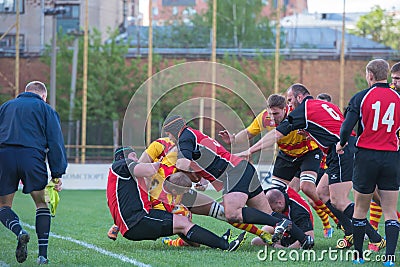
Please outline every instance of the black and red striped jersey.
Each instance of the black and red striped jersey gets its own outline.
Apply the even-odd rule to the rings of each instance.
[[[342,127],[343,135],[353,128],[358,120],[357,137],[356,146],[361,148],[384,151],[398,151],[399,147],[399,138],[398,133],[400,129],[400,95],[391,89],[387,83],[376,83],[371,87],[356,94],[352,97],[346,110],[346,119]],[[346,136],[341,136],[341,143],[346,141]]]
[[[313,222],[314,224],[313,218],[312,211],[307,203],[295,190],[290,187],[286,187],[284,194],[286,203],[286,208],[283,212],[283,214],[295,223],[299,228],[305,232],[313,230]]]
[[[107,202],[110,212],[115,224],[119,227],[122,235],[132,227],[136,225],[151,209],[151,203],[147,191],[146,183],[144,178],[140,178],[132,177],[133,170],[137,163],[129,159],[121,159],[121,160],[114,162],[109,171],[106,193],[107,198]],[[129,169],[127,163],[131,164],[130,165]]]
[[[303,129],[307,131],[314,140],[318,143],[321,148],[325,150],[339,141],[340,132],[340,128],[344,119],[344,117],[338,106],[332,103],[326,101],[314,99],[310,96],[307,96],[300,105],[293,110],[281,124],[275,129],[284,135],[288,135],[292,131],[298,129]]]
[[[188,127],[184,129],[179,137],[178,144],[178,158],[185,158],[194,161],[193,169],[202,177],[212,182],[220,177],[224,172],[228,166],[233,167],[237,166],[243,159],[230,153],[217,141],[197,130]]]

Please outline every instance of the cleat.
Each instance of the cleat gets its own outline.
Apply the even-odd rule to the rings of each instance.
[[[22,263],[27,259],[28,253],[27,249],[27,245],[30,239],[30,238],[29,234],[24,230],[23,231],[22,229],[17,238],[18,242],[16,250],[16,258],[17,262]]]
[[[282,219],[282,221],[278,223],[277,224],[275,228],[274,233],[272,236],[272,242],[275,243],[279,241],[282,237],[285,232],[290,230],[292,225],[292,223],[291,221],[286,219]]]
[[[324,238],[332,238],[334,230],[333,228],[326,228],[324,229],[323,230],[324,234]]]
[[[306,236],[306,237],[304,241],[302,242],[301,247],[303,249],[312,249],[314,245],[314,240],[311,236],[307,235]]]
[[[360,259],[355,259],[353,260],[353,264],[364,264],[365,262],[366,261],[362,258],[358,258]]]
[[[37,264],[40,265],[49,264],[49,260],[42,256],[39,256],[37,260]]]
[[[193,243],[185,243],[185,241],[181,238],[179,237],[175,239],[172,239],[168,237],[164,237],[163,239],[162,237],[162,243],[168,246],[177,247],[188,246],[190,245],[195,246],[191,244]]]
[[[171,238],[167,237],[163,237],[161,240],[164,245],[169,245],[171,240],[173,240]]]
[[[347,236],[346,237],[345,235],[343,239],[339,239],[337,242],[336,248],[340,249],[344,249],[349,248],[353,245],[353,234]]]
[[[386,247],[386,241],[383,237],[380,242],[374,243],[370,242],[368,245],[368,250],[370,250],[376,252],[377,252]]]
[[[229,228],[221,237],[229,242],[231,237],[231,231]]]
[[[272,235],[270,233],[266,232],[265,232],[259,236],[263,241],[263,242],[267,244],[271,244],[273,243],[272,240]]]
[[[119,227],[117,225],[113,225],[109,230],[107,234],[109,239],[111,239],[115,241],[117,238],[119,231]]]
[[[395,263],[394,262],[389,260],[390,261],[383,262],[383,266],[395,266]]]
[[[337,225],[337,229],[341,230],[341,231],[345,232],[345,231],[344,227],[340,224],[340,221]]]
[[[246,239],[247,235],[247,232],[245,231],[240,234],[239,234],[237,238],[229,243],[229,247],[228,247],[227,251],[232,252],[236,250],[243,244]]]

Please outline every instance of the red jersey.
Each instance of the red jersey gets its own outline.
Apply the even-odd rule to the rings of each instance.
[[[123,236],[131,227],[136,225],[151,209],[151,203],[150,203],[146,185],[144,178],[140,178],[132,177],[130,173],[133,172],[134,166],[137,164],[131,164],[131,170],[128,169],[127,163],[128,161],[133,162],[132,160],[121,159],[121,160],[114,162],[109,171],[106,193],[107,198],[107,202],[110,212],[115,224],[118,226]]]
[[[212,182],[220,177],[228,167],[232,168],[238,165],[243,159],[228,152],[220,143],[208,136],[197,130],[188,127],[184,129],[179,137],[178,146],[178,158],[185,158],[191,160],[195,165],[193,166],[200,176]]]
[[[363,96],[361,101],[360,110],[362,130],[359,135],[357,141],[356,146],[361,148],[385,151],[398,151],[399,147],[399,138],[397,134],[400,128],[400,96],[396,92],[389,88],[377,86],[372,88]]]

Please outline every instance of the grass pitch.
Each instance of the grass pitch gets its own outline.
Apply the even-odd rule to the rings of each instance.
[[[211,249],[204,246],[197,248],[186,247],[180,248],[168,247],[162,244],[160,239],[156,241],[148,241],[134,242],[124,239],[120,234],[116,242],[107,238],[107,231],[112,224],[112,220],[107,207],[105,191],[101,190],[86,191],[82,190],[65,190],[60,193],[61,200],[57,212],[56,217],[52,219],[51,236],[49,242],[49,256],[50,264],[54,266],[192,266],[333,266],[353,266],[346,256],[346,251],[339,251],[335,249],[336,241],[344,235],[336,229],[332,239],[323,239],[321,220],[314,214],[315,228],[315,247],[313,251],[305,253],[301,250],[289,250],[285,249],[280,252],[271,248],[266,249],[262,246],[253,246],[249,243],[254,236],[249,233],[246,241],[238,251],[232,253]],[[38,252],[37,245],[37,239],[34,228],[35,208],[29,195],[23,195],[19,190],[15,197],[13,209],[18,213],[21,221],[25,223],[25,229],[31,234],[31,240],[28,247],[29,251],[28,259],[22,264],[18,264],[15,259],[16,237],[4,227],[0,226],[0,267],[9,266],[35,266]],[[232,229],[236,236],[240,231],[226,223],[207,217],[193,215],[193,221],[219,235],[224,233],[228,227]],[[383,266],[378,261],[384,252],[369,254],[371,261],[364,265],[368,266]],[[380,232],[385,232],[381,221]],[[364,247],[368,246],[366,241]]]

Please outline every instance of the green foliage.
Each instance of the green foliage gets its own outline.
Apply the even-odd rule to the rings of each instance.
[[[377,42],[382,43],[394,49],[400,49],[400,45],[399,41],[400,37],[400,20],[396,18],[394,12],[390,13],[383,9],[378,5],[373,8],[368,14],[361,16],[356,25],[356,29],[349,31],[352,33],[359,36],[371,38],[373,40]]]
[[[274,93],[274,77],[275,73],[274,64],[274,57],[263,56],[262,54],[258,54],[254,60],[248,60],[244,58],[239,58],[229,55],[225,55],[221,61],[221,63],[228,65],[242,72],[250,78],[260,89],[265,97],[267,99],[269,95]],[[225,91],[217,90],[217,98],[231,107],[240,117],[245,125],[249,125],[256,114],[251,114],[249,107],[247,107],[240,98]],[[279,79],[280,91],[279,93],[284,93],[289,86],[295,82],[295,78],[288,75],[280,75]],[[261,112],[260,108],[259,112]]]
[[[352,95],[364,89],[368,88],[368,84],[366,80],[365,81],[365,76],[361,75],[362,74],[357,73],[354,78],[355,86],[355,91],[350,93]]]
[[[242,48],[249,47],[270,48],[274,46],[274,36],[270,26],[269,18],[261,16],[261,12],[263,5],[261,0],[246,1],[238,0],[231,0],[227,1],[217,1],[217,47],[225,47]],[[197,14],[192,20],[193,25],[200,27],[204,27],[212,29],[212,23],[213,1],[208,1],[208,8],[205,14]]]
[[[88,58],[87,95],[87,116],[88,120],[116,120],[122,118],[129,100],[138,87],[145,79],[147,74],[144,68],[140,68],[140,59],[132,59],[127,65],[125,56],[128,50],[128,46],[123,44],[117,44],[116,39],[118,32],[109,32],[111,42],[102,43],[101,34],[98,30],[94,29],[89,36]],[[68,120],[71,82],[72,57],[73,52],[70,48],[73,42],[73,36],[63,34],[59,34],[58,40],[57,67],[57,110],[60,114],[62,120]],[[73,119],[80,119],[82,107],[83,79],[83,37],[79,37],[79,49],[75,105]],[[48,46],[43,61],[50,65],[50,52],[51,48]]]

